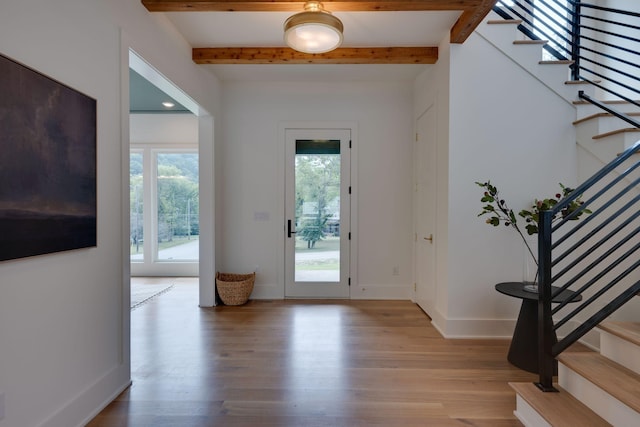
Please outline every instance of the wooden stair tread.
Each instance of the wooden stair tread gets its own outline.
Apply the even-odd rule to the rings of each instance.
[[[590,120],[602,117],[614,117],[612,113],[601,112],[603,113],[598,113],[587,116],[577,120],[573,122],[574,125]],[[624,114],[630,117],[639,116],[640,116],[640,112],[629,112]]]
[[[598,353],[591,353],[587,352],[583,353],[572,353],[566,352],[556,357],[559,361],[592,383],[635,411],[640,412],[640,375],[627,368],[624,367]]]
[[[565,390],[555,385],[559,392],[542,392],[537,386],[532,383],[514,383],[510,382],[509,385],[553,427],[596,427],[611,426],[611,425]]]
[[[618,105],[631,104],[630,102],[622,100],[601,100],[600,102],[607,105]],[[591,105],[591,103],[585,100],[574,100],[572,103],[575,105]],[[633,102],[637,102],[640,103],[640,100],[636,100]]]
[[[518,25],[522,24],[523,20],[511,19],[501,19],[499,20],[489,20],[488,19],[487,24],[495,25],[508,24],[513,24]]]
[[[636,151],[630,156],[640,156],[640,151]],[[619,152],[621,153],[617,153],[616,156],[619,157],[623,155],[625,153],[623,152]],[[635,295],[638,297],[640,297],[640,292]]]
[[[593,84],[589,81],[581,80],[567,80],[569,81],[565,81],[564,84],[569,85],[576,85]],[[599,83],[602,81],[598,80],[594,80],[593,82],[595,83]]]
[[[609,333],[627,341],[633,344],[640,346],[640,323],[632,322],[628,322],[608,321],[600,324],[598,328]]]
[[[593,136],[592,138],[595,139],[601,139],[606,137],[615,135],[623,133],[629,133],[640,132],[640,128],[622,128],[624,129],[620,129]]]
[[[543,60],[539,61],[539,64],[544,65],[570,65],[574,63],[574,61],[572,60]]]
[[[515,40],[512,44],[519,45],[544,45],[548,43],[548,40]]]

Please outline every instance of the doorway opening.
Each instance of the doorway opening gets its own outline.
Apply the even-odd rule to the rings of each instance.
[[[134,52],[129,50],[129,210],[130,276],[136,279],[131,281],[131,307],[171,289],[170,283],[181,277],[199,278],[200,241],[200,218],[199,211],[200,199],[199,118],[200,108],[172,83]]]

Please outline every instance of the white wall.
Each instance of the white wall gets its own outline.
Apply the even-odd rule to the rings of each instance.
[[[127,74],[127,51],[123,52],[123,39],[214,115],[218,113],[217,80],[193,64],[190,59],[190,49],[161,22],[147,13],[140,3],[122,0],[61,0],[57,1],[31,0],[18,2],[3,2],[0,8],[0,52],[97,99],[98,105],[97,153],[98,167],[98,240],[97,247],[0,263],[0,388],[5,394],[5,418],[0,421],[0,427],[67,426],[81,425],[129,383],[130,373],[129,349],[128,266],[127,194],[123,192],[128,171],[123,162],[128,156],[128,143],[122,136],[128,132],[128,97],[121,95],[121,81]]]
[[[283,141],[279,140],[278,131],[280,124],[293,121],[318,122],[355,122],[357,126],[356,156],[358,174],[355,178],[357,194],[357,229],[353,230],[359,249],[358,260],[352,260],[352,268],[358,268],[358,282],[351,285],[352,298],[409,298],[408,288],[412,282],[411,247],[411,198],[412,100],[410,83],[365,82],[361,83],[297,83],[225,82],[223,90],[223,140],[217,152],[218,218],[218,266],[219,271],[246,272],[258,267],[254,298],[283,298],[284,284],[281,278],[284,236],[283,197],[284,191],[284,172],[278,168],[284,161]],[[269,220],[254,221],[255,212],[267,213]],[[393,265],[399,266],[399,276],[392,276]]]
[[[501,195],[516,212],[532,205],[535,198],[552,197],[560,189],[558,182],[574,187],[577,181],[575,135],[572,122],[575,118],[575,108],[549,89],[493,47],[484,39],[475,34],[462,46],[452,46],[451,63],[451,96],[449,202],[449,249],[451,258],[448,288],[450,292],[448,330],[450,334],[494,334],[496,330],[502,331],[505,324],[502,319],[514,319],[521,301],[498,294],[493,288],[497,282],[522,280],[525,251],[518,235],[506,227],[495,229],[476,216],[481,207],[480,198],[483,192],[473,182],[491,180],[501,191]],[[471,330],[464,322],[468,319],[476,319]]]
[[[448,200],[441,196],[437,201],[447,203],[446,211],[440,206],[439,226],[445,225],[448,233],[447,257],[438,257],[438,268],[447,270],[438,274],[438,289],[446,291],[446,297],[438,297],[434,323],[446,337],[479,336],[510,336],[521,301],[497,293],[493,287],[498,282],[523,280],[524,249],[519,237],[511,229],[501,228],[495,229],[476,216],[481,210],[481,189],[473,182],[490,180],[501,190],[501,194],[516,212],[532,203],[533,199],[553,196],[557,191],[559,181],[570,186],[576,184],[576,159],[575,134],[571,123],[575,118],[574,108],[475,33],[462,45],[452,45],[450,53],[448,171],[446,182],[438,181],[440,190],[448,183]],[[417,99],[425,99],[424,94],[433,89],[426,85],[417,88]],[[434,84],[446,84],[445,78],[433,79]]]
[[[198,143],[198,118],[191,114],[130,114],[130,140],[131,144],[165,144],[178,145],[185,144],[192,145]]]
[[[450,48],[449,37],[445,37],[439,45],[439,58],[436,64],[420,75],[414,83],[414,122],[430,107],[436,108],[437,128],[435,132],[436,138],[436,183],[437,193],[435,199],[437,204],[436,211],[436,228],[434,234],[435,254],[435,296],[432,307],[422,307],[432,319],[434,325],[438,328],[445,323],[448,313],[448,300],[449,296],[448,285],[449,263],[448,239],[449,231],[449,162],[450,88]],[[415,263],[422,262],[416,258]]]

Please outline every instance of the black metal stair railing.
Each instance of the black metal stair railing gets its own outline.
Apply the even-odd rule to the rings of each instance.
[[[518,27],[521,32],[531,39],[549,41],[544,47],[548,59],[571,60],[571,79],[586,81],[598,88],[611,99],[620,99],[640,107],[638,99],[640,95],[640,6],[635,5],[637,11],[623,10],[605,7],[577,0],[498,0],[493,10],[505,19],[517,19],[522,21]]]
[[[539,226],[539,275],[540,279],[539,318],[553,321],[539,323],[538,337],[541,351],[539,355],[540,376],[538,386],[545,391],[553,390],[554,359],[561,353],[640,292],[640,196],[640,140],[618,157],[577,188],[566,198],[549,211],[543,211]],[[570,305],[566,302],[552,306],[551,300],[560,292],[569,290],[583,296],[582,302]],[[562,211],[580,195],[587,196],[582,207],[553,224],[553,218],[561,217]],[[579,221],[572,221],[578,213],[587,208],[593,212]],[[581,313],[589,313],[586,321],[576,322],[576,316]],[[556,336],[562,327],[563,337],[556,341]]]
[[[538,339],[539,343],[539,389],[553,391],[553,376],[556,357],[640,292],[640,176],[640,140],[580,186],[551,210],[542,213],[539,223],[538,247],[539,307]],[[588,82],[599,89],[606,101],[599,101],[581,92],[578,97],[640,129],[640,122],[615,108],[608,101],[623,100],[632,108],[640,106],[640,5],[630,5],[638,11],[613,9],[576,0],[498,0],[493,10],[503,18],[520,20],[519,29],[529,39],[549,41],[544,45],[546,59],[571,60],[571,78]],[[552,299],[566,289],[584,297],[579,304],[572,299],[560,304],[552,304]],[[580,209],[568,215],[562,213],[581,195],[585,201]],[[592,213],[575,222],[578,212],[588,208]]]

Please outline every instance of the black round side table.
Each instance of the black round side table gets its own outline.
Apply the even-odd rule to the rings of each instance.
[[[495,289],[501,293],[513,297],[523,299],[510,346],[508,356],[508,361],[515,366],[532,373],[538,373],[538,332],[537,328],[538,314],[538,292],[524,291],[524,283],[520,282],[503,282],[495,285]],[[581,300],[582,296],[566,289],[555,297],[552,302],[559,303],[569,300],[569,302],[577,302]],[[554,332],[554,343],[558,341]],[[557,291],[559,288],[553,286],[553,290]],[[557,372],[557,365],[553,372]]]

